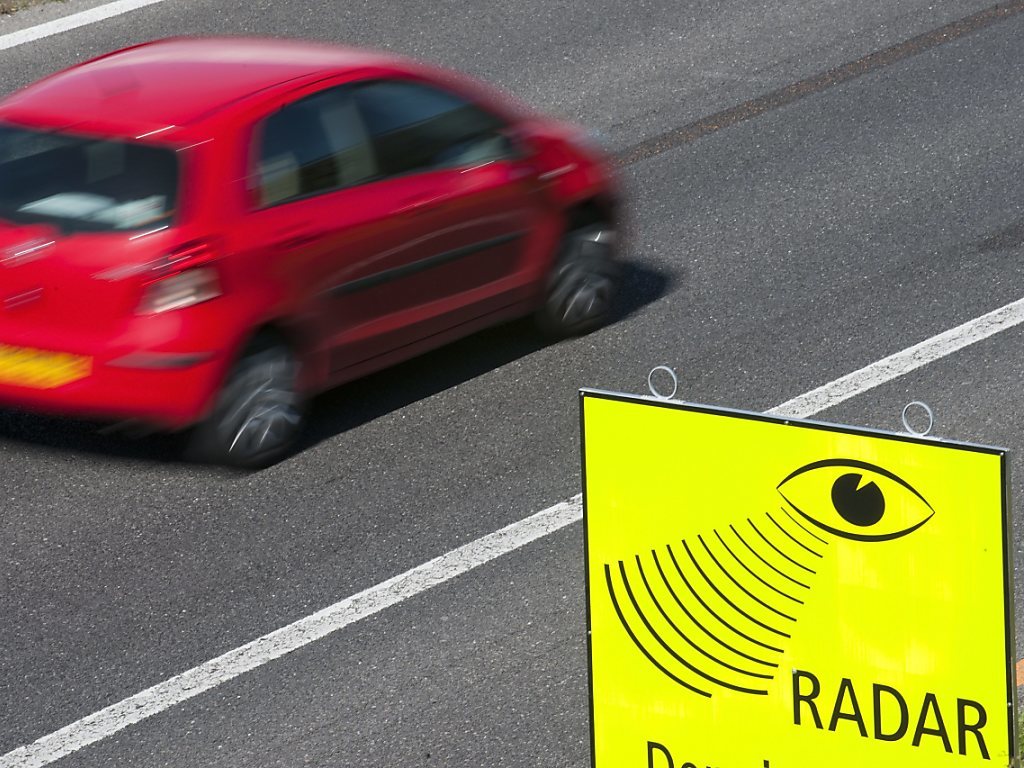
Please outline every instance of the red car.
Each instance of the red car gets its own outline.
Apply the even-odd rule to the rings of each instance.
[[[608,160],[573,128],[541,116],[468,78],[385,54],[294,41],[231,39],[168,39],[115,52],[48,77],[0,102],[0,404],[73,416],[139,422],[164,430],[187,430],[191,452],[225,464],[262,467],[286,454],[301,428],[306,402],[314,394],[502,321],[531,314],[555,337],[587,332],[606,320],[616,283],[614,244],[618,199]]]

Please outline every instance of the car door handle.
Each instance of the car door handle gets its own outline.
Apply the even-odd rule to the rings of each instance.
[[[554,169],[539,174],[538,179],[543,182],[551,181],[567,174],[571,173],[577,169],[577,163],[568,163]]]
[[[428,209],[444,200],[444,195],[426,195],[422,196],[414,196],[402,201],[397,212],[400,215],[416,215],[424,212]]]
[[[323,233],[313,230],[301,229],[297,228],[295,229],[288,229],[278,233],[278,236],[274,243],[275,248],[286,250],[292,250],[309,246],[323,238]]]

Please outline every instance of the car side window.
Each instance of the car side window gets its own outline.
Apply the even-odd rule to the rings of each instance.
[[[256,174],[260,205],[265,207],[366,182],[377,175],[376,163],[370,143],[350,95],[345,88],[336,88],[307,97],[282,108],[267,118],[261,126]]]
[[[376,81],[354,89],[354,98],[373,141],[382,175],[396,175],[439,168],[464,166],[512,156],[511,145],[502,132],[504,125],[500,119],[455,95],[423,84],[404,81]]]

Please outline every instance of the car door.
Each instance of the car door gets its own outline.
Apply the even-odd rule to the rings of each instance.
[[[378,251],[374,261],[356,266],[335,286],[342,329],[338,340],[342,363],[363,359],[373,352],[368,343],[384,351],[431,336],[497,311],[518,299],[516,273],[521,266],[526,239],[544,210],[534,175],[505,138],[502,121],[461,97],[420,81],[387,79],[356,84],[351,92],[372,142],[381,180],[368,186],[376,198],[391,198],[395,228],[410,238],[392,249]],[[370,316],[376,333],[360,325]]]
[[[416,235],[410,222],[396,221],[393,196],[383,186],[371,183],[381,178],[372,148],[353,104],[349,88],[337,86],[300,94],[256,122],[253,132],[250,209],[240,230],[249,251],[246,261],[250,274],[267,278],[257,290],[283,293],[282,309],[301,330],[312,351],[329,354],[345,335],[380,335],[373,322],[378,313],[372,304],[348,304],[345,315],[338,313],[339,286],[370,273],[392,253],[401,252]],[[372,342],[363,350],[366,355],[374,353]]]

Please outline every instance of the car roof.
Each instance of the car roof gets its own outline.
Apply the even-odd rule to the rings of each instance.
[[[398,56],[320,43],[268,38],[168,38],[117,51],[51,75],[0,102],[0,119],[44,127],[88,130],[128,138],[139,138],[150,133],[193,125],[250,95],[288,83],[367,67],[406,70],[411,64]]]

